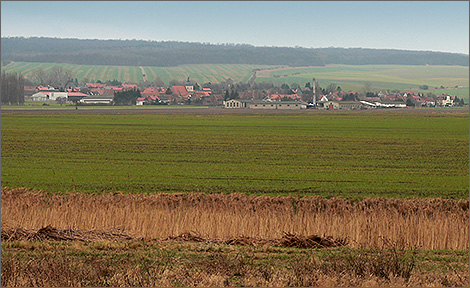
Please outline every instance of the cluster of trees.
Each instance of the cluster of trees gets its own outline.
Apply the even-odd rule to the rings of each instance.
[[[341,100],[344,101],[355,101],[359,100],[358,97],[358,95],[353,93],[348,93],[343,96]]]
[[[175,66],[185,64],[247,64],[270,65],[311,66],[322,66],[328,64],[338,64],[361,65],[367,64],[436,65],[454,65],[469,66],[469,56],[462,54],[424,51],[414,51],[383,49],[342,48],[258,47],[247,45],[222,45],[218,44],[179,42],[171,41],[165,42],[134,40],[90,40],[47,38],[1,37],[2,61],[47,62],[56,62],[89,65],[160,66]]]
[[[224,98],[225,101],[233,99],[238,99],[239,95],[238,91],[235,89],[230,89],[230,91],[228,90],[225,91]]]
[[[31,76],[34,82],[40,85],[50,85],[58,89],[63,90],[67,84],[71,84],[77,86],[78,84],[78,80],[73,78],[73,74],[71,69],[65,69],[61,66],[54,66],[47,72],[40,68],[33,71]]]
[[[137,98],[141,97],[141,93],[139,89],[131,89],[133,90],[129,90],[120,92],[115,92],[114,95],[113,100],[116,105],[135,105],[136,103]]]
[[[1,94],[0,96],[2,105],[16,105],[24,103],[24,91],[25,81],[24,77],[20,74],[14,73],[9,73],[1,72]]]
[[[454,100],[454,106],[464,106],[465,104],[464,99],[460,98],[459,98],[456,96]]]

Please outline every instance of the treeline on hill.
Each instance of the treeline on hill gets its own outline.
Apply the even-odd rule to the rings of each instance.
[[[28,38],[20,37],[2,37],[1,41],[2,61],[7,64],[11,61],[30,62],[49,62],[88,65],[157,66],[176,66],[186,64],[243,64],[266,65],[315,66],[321,66],[329,64],[364,65],[370,64],[423,65],[452,65],[469,66],[469,56],[464,54],[437,52],[383,49],[343,48],[321,48],[257,47],[245,44],[217,44],[164,41],[160,42],[139,40],[90,40],[35,37]]]
[[[0,96],[1,100],[1,104],[12,105],[24,104],[24,89],[25,81],[24,77],[20,74],[14,73],[9,73],[1,72],[1,94]]]

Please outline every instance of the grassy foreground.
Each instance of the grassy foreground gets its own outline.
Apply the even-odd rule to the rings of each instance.
[[[310,113],[180,114],[176,113],[122,114],[117,109],[116,113],[99,114],[93,113],[2,113],[1,134],[2,159],[1,180],[2,186],[35,188],[52,192],[65,191],[92,192],[237,192],[276,195],[302,195],[343,196],[350,199],[371,196],[398,197],[439,197],[461,199],[468,199],[469,120],[468,111],[450,113],[434,111],[419,113],[368,112],[358,113]]]
[[[207,243],[153,242],[132,241],[122,242],[29,242],[21,241],[1,243],[1,274],[2,286],[25,287],[43,286],[48,287],[86,286],[93,287],[109,286],[114,287],[193,287],[197,286],[216,287],[237,286],[272,287],[348,287],[375,286],[392,287],[396,286],[417,287],[421,286],[430,287],[454,286],[469,287],[468,265],[468,252],[430,251],[405,251],[395,246],[385,250],[315,249],[305,249],[272,247],[232,246]]]

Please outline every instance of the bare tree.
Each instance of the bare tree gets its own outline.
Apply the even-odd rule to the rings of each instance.
[[[13,74],[2,72],[1,77],[1,104],[13,105],[24,104],[24,77],[20,74],[13,73]]]
[[[66,83],[68,81],[73,78],[73,74],[71,70],[69,69],[65,69],[61,66],[53,66],[49,74],[49,84],[57,88],[59,87],[63,87]]]
[[[364,83],[364,88],[363,86],[364,92],[364,94],[368,94],[366,93],[371,92],[372,83],[368,81],[367,81],[365,82]]]
[[[36,82],[36,83],[40,85],[44,85],[47,84],[48,77],[46,73],[42,68],[38,68],[32,72],[32,77]]]

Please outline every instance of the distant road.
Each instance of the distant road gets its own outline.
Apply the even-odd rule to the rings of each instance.
[[[146,75],[142,66],[139,66],[140,70],[141,69],[143,80],[145,83],[147,80],[147,75]]]

